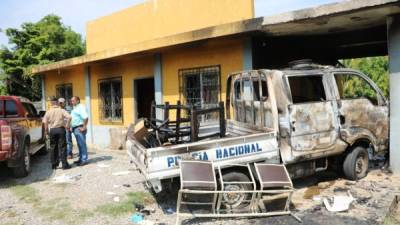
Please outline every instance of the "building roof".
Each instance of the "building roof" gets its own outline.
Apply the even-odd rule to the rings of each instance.
[[[268,36],[312,35],[319,34],[327,34],[344,32],[378,26],[386,23],[387,16],[400,13],[400,0],[351,0],[337,3],[328,4],[312,8],[303,9],[266,17],[262,17],[224,24],[191,31],[129,45],[121,47],[102,51],[68,59],[44,65],[37,66],[32,69],[33,74],[42,73],[48,71],[55,70],[98,61],[142,52],[155,51],[159,49],[165,48],[192,42],[227,36],[237,35],[252,32],[262,32]]]

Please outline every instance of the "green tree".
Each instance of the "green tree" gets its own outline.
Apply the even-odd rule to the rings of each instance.
[[[3,46],[0,50],[0,67],[7,76],[7,93],[11,95],[23,96],[33,100],[39,100],[41,96],[41,84],[39,76],[32,76],[31,71],[33,66],[46,64],[64,59],[82,55],[85,51],[84,43],[80,34],[73,31],[70,27],[63,24],[60,17],[51,14],[46,16],[36,23],[23,23],[20,29],[14,28],[9,28],[4,31],[9,40],[10,47]]]
[[[388,61],[388,56],[381,56],[379,57],[371,57],[351,59],[346,59],[342,61],[345,66],[351,68],[361,71],[372,79],[378,86],[382,90],[383,94],[387,97],[389,96],[389,74],[388,70],[389,66]],[[369,91],[364,87],[359,86],[361,85],[357,85],[358,81],[353,81],[354,85],[350,88],[352,92],[356,92]]]

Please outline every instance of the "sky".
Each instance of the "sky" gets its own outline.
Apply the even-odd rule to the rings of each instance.
[[[25,22],[36,22],[45,16],[52,13],[61,17],[64,24],[70,26],[75,31],[81,34],[85,38],[85,28],[86,22],[136,4],[144,2],[144,0],[0,0],[0,28],[3,32],[0,32],[0,45],[8,45],[8,40],[4,33],[5,29],[18,27]],[[335,2],[341,0],[254,0],[255,12],[256,17],[271,15],[294,10]]]

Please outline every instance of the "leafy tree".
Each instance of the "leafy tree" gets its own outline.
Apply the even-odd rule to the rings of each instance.
[[[4,30],[7,36],[11,47],[2,46],[0,50],[0,67],[7,76],[7,92],[11,95],[17,95],[26,97],[32,100],[39,100],[41,96],[41,84],[39,76],[32,76],[31,71],[33,66],[46,64],[64,59],[82,55],[85,51],[84,43],[80,35],[72,30],[70,27],[63,24],[60,17],[51,14],[46,16],[36,23],[23,23],[20,29],[15,28],[11,28]]]
[[[388,61],[388,56],[382,56],[380,57],[373,57],[350,59],[346,59],[342,61],[345,66],[351,68],[356,69],[361,71],[372,79],[378,86],[382,90],[383,94],[387,97],[389,96],[389,74],[388,70],[389,66]],[[352,85],[347,87],[347,91],[353,93],[359,94],[364,93],[368,96],[373,95],[373,92],[367,87],[362,86],[360,81],[355,80],[349,83]]]

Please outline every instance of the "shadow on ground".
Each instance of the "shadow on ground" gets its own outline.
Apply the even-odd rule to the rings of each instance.
[[[14,177],[10,168],[7,168],[5,164],[0,165],[0,188],[12,184],[20,184],[24,185],[33,183],[46,180],[52,176],[54,172],[51,168],[50,157],[49,159],[49,154],[38,154],[31,156],[31,173],[27,177],[21,178],[14,178]]]
[[[32,169],[30,174],[26,177],[22,178],[14,178],[13,174],[11,169],[7,167],[5,163],[0,164],[0,188],[5,188],[11,185],[15,185],[17,184],[22,185],[26,185],[31,184],[37,182],[44,181],[49,179],[53,176],[54,172],[51,167],[50,154],[36,154],[31,157],[31,165]],[[114,158],[111,156],[96,156],[96,153],[92,152],[89,152],[89,163],[97,163],[103,161],[108,161]],[[76,154],[74,160],[78,159]],[[76,167],[72,163],[71,166]]]

